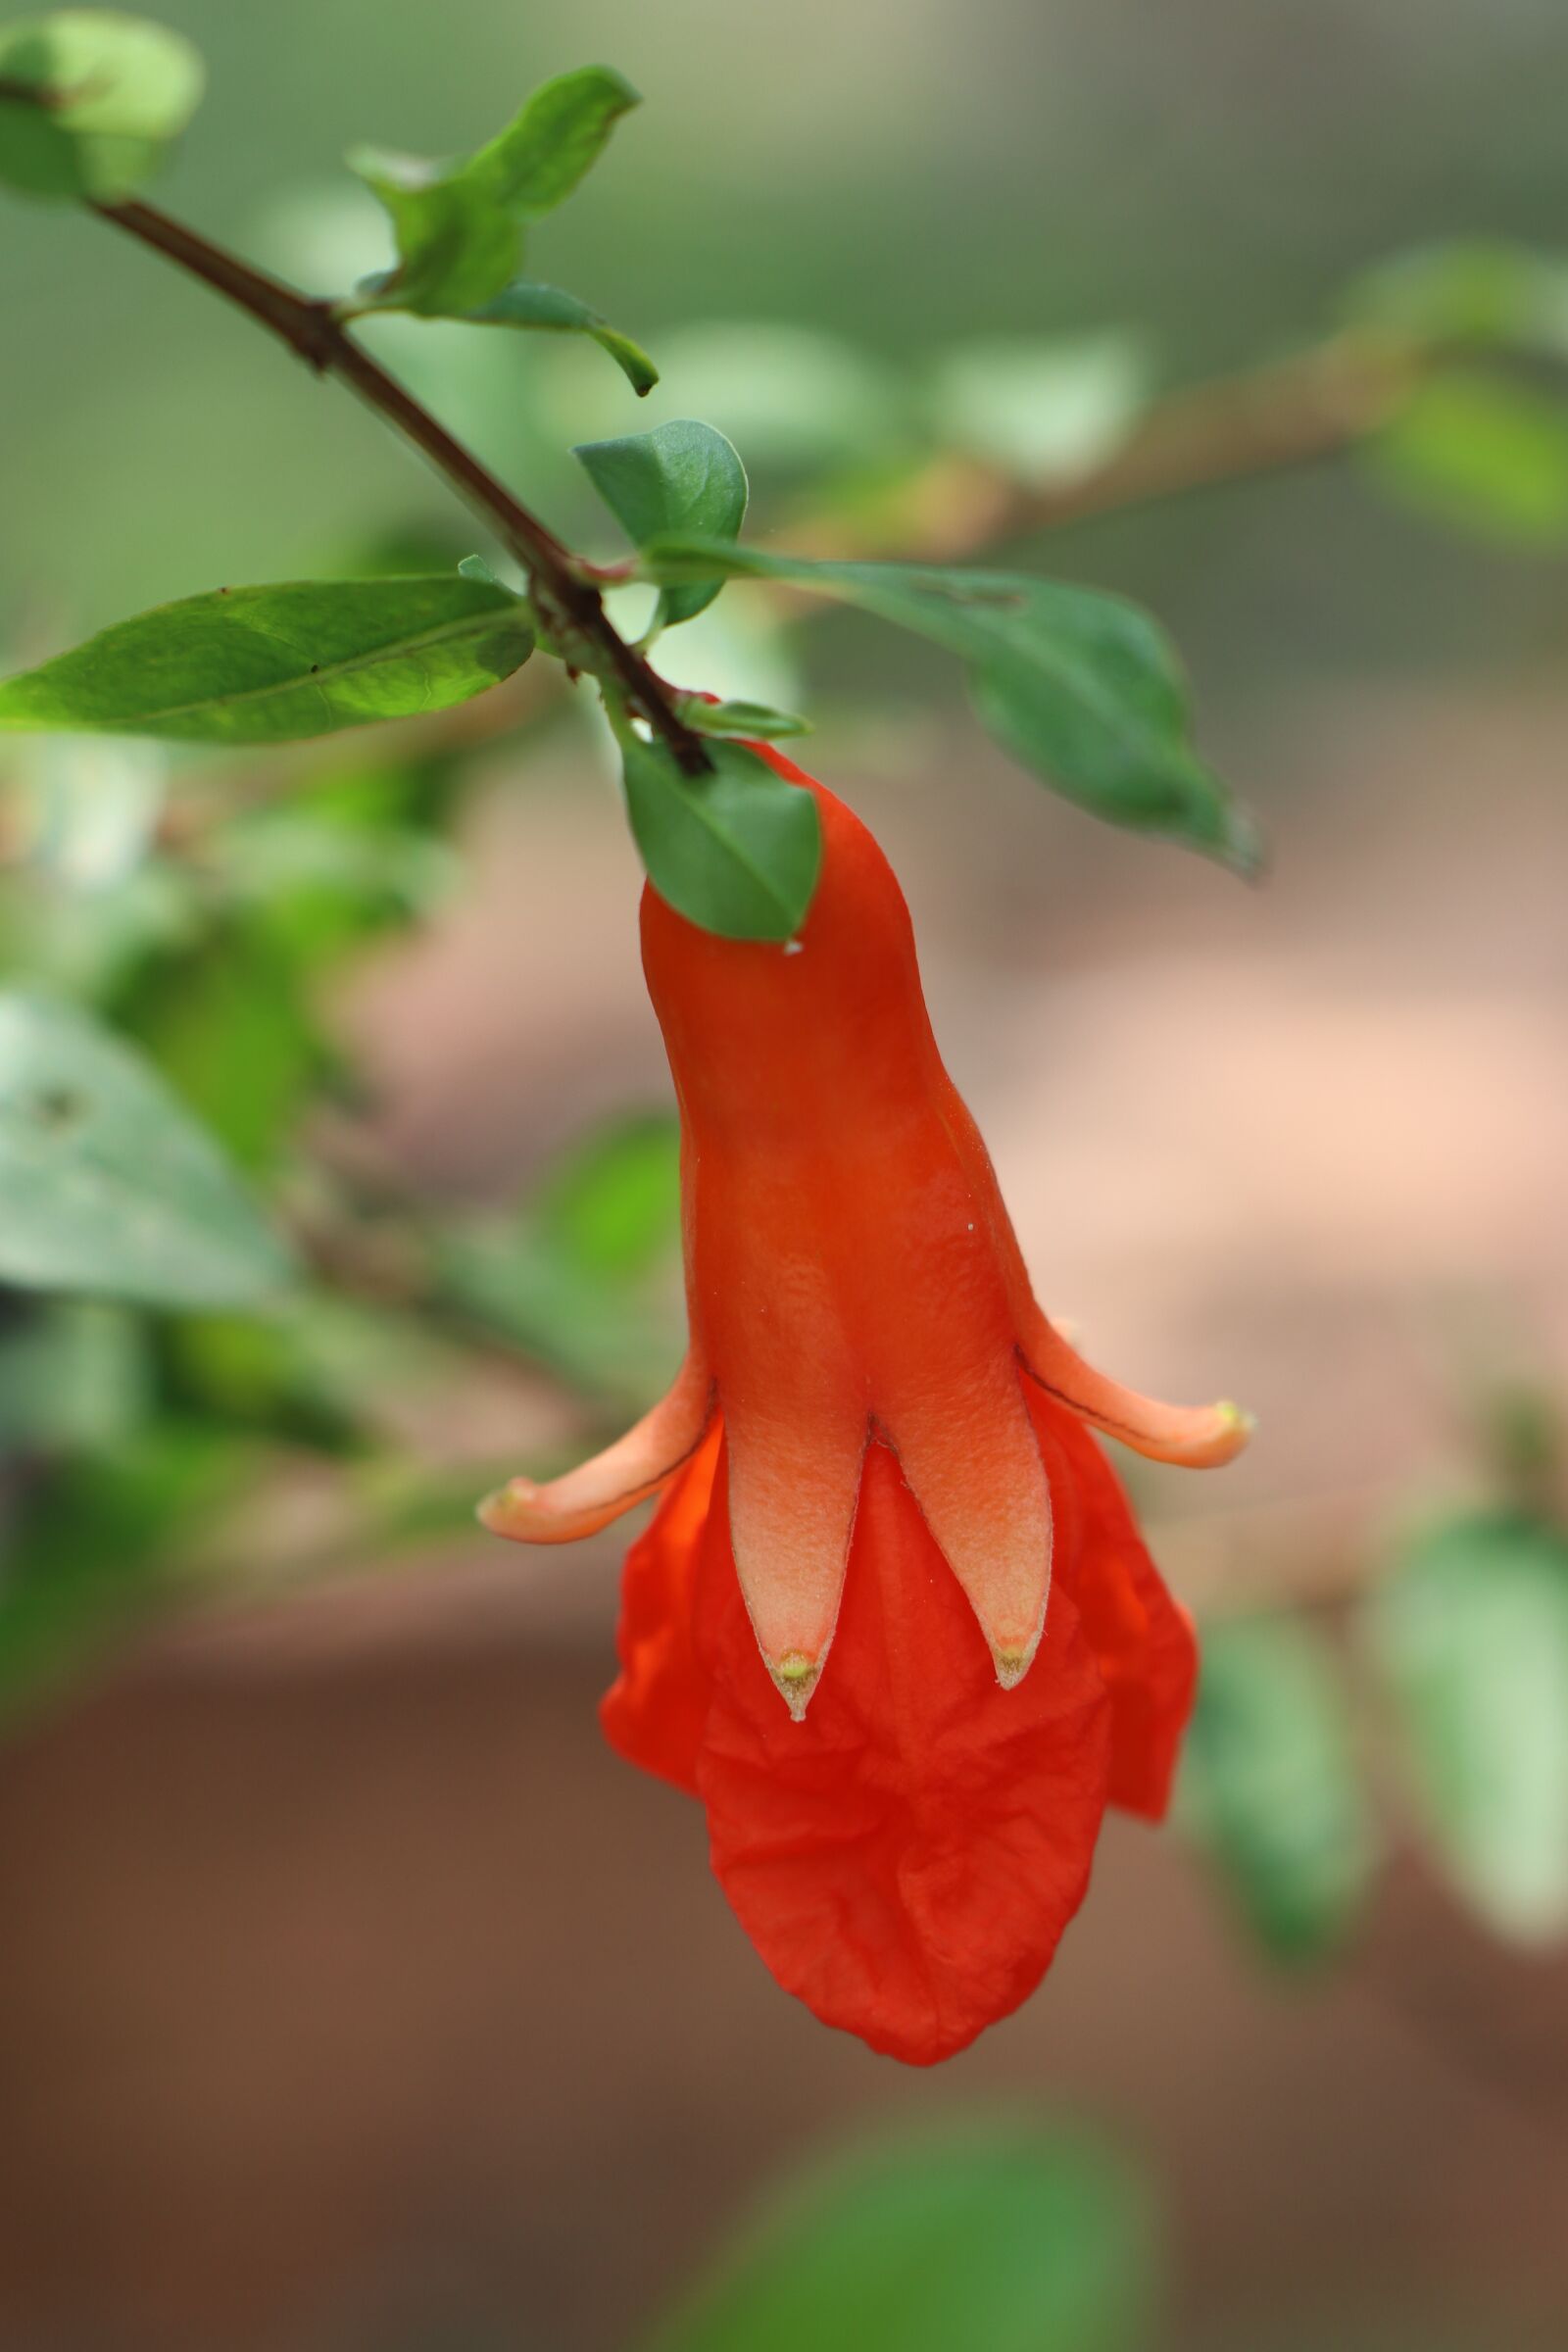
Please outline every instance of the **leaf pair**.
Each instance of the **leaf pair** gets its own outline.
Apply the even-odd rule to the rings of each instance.
[[[602,345],[641,395],[658,380],[658,372],[644,351],[572,294],[520,276],[528,225],[567,199],[602,152],[618,118],[639,102],[638,93],[614,71],[597,65],[564,74],[538,88],[504,131],[470,157],[443,164],[368,148],[356,149],[348,160],[390,216],[398,254],[396,269],[368,282],[345,311],[389,310],[523,329],[585,334]]]

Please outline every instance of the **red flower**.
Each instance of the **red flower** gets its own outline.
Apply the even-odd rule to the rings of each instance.
[[[620,1675],[602,1711],[616,1749],[703,1799],[713,1865],[733,1907],[776,1978],[824,2019],[911,2063],[947,2057],[1029,1994],[1083,1895],[1105,1801],[1161,1816],[1197,1675],[1192,1630],[1154,1571],[1092,1426],[1162,1460],[1217,1464],[1241,1448],[1249,1425],[1233,1406],[1183,1411],[1135,1396],[1087,1367],[1037,1307],[983,1143],[939,1059],[921,994],[907,908],[879,847],[848,808],[775,754],[755,748],[818,799],[825,841],[820,883],[799,938],[785,946],[728,941],[699,929],[644,891],[643,962],[670,1058],[681,1115],[690,1352],[669,1395],[606,1453],[548,1486],[515,1479],[482,1507],[487,1526],[516,1540],[554,1542],[589,1534],[657,1491],[662,1504],[626,1560]]]

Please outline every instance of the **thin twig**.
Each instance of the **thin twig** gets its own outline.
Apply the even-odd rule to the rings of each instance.
[[[183,269],[265,325],[315,370],[344,383],[414,445],[482,516],[527,573],[535,604],[569,663],[574,646],[583,648],[586,666],[608,670],[628,704],[662,738],[685,773],[701,773],[710,765],[701,738],[680,716],[665,687],[638,650],[622,639],[605,612],[602,596],[579,560],[355,340],[329,304],[308,298],[139,200],[92,204],[93,212]]]

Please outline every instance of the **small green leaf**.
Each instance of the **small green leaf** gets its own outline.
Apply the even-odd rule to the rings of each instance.
[[[475,155],[446,165],[365,147],[350,153],[349,166],[367,182],[391,217],[399,257],[396,270],[369,282],[358,307],[398,309],[435,317],[467,317],[498,298],[520,271],[526,224],[563,202],[602,152],[616,119],[640,100],[627,82],[609,68],[589,67],[559,76],[536,91],[510,125]]]
[[[693,539],[661,536],[644,548],[644,577],[675,583],[717,568],[726,576],[784,580],[858,606],[946,647],[967,663],[977,710],[986,726],[1020,761],[1070,799],[1109,821],[1177,839],[1248,874],[1257,868],[1261,851],[1254,822],[1192,748],[1187,685],[1169,642],[1150,617],[1119,598],[1016,574],[813,561]]]
[[[68,10],[0,26],[0,180],[34,196],[113,202],[127,195],[156,173],[170,142],[183,129],[200,100],[205,75],[199,54],[182,36],[157,24],[108,11]]]
[[[783,943],[799,929],[814,890],[821,859],[820,822],[814,798],[737,744],[714,743],[712,772],[692,778],[683,774],[666,749],[628,736],[623,743],[624,782],[632,831],[650,879],[668,904],[695,924],[730,939]]]
[[[1568,1541],[1559,1531],[1520,1515],[1462,1516],[1418,1539],[1367,1603],[1362,1618],[1369,1649],[1392,1696],[1404,1768],[1433,1845],[1452,1880],[1495,1931],[1530,1943],[1568,1934]]]
[[[518,225],[462,167],[452,171],[431,161],[363,146],[350,152],[348,164],[383,205],[391,220],[399,260],[395,270],[368,279],[347,309],[390,309],[436,317],[464,316],[490,300],[507,282],[518,266],[523,243]]]
[[[936,368],[931,401],[932,419],[943,439],[995,464],[1036,488],[1070,481],[1103,463],[1125,439],[1147,402],[1152,377],[1143,344],[1128,334],[1106,334],[1070,341],[993,340],[965,345],[947,354]]]
[[[693,419],[676,419],[639,435],[580,445],[574,451],[606,504],[639,549],[671,533],[722,542],[736,540],[744,520],[748,498],[747,474],[737,451],[717,429]],[[705,582],[667,587],[661,596],[655,626],[663,627],[692,618],[713,601],[722,586],[722,576]]]
[[[1555,547],[1568,537],[1568,405],[1528,384],[1475,368],[1450,368],[1419,385],[1408,402],[1369,447],[1367,457],[1381,482],[1404,500],[1448,522],[1511,546]]]
[[[639,93],[613,69],[592,65],[558,75],[534,92],[509,126],[473,157],[466,169],[499,205],[519,220],[532,220],[557,207],[571,194],[605,148],[616,120],[641,102]]]
[[[713,736],[758,740],[787,739],[810,732],[809,720],[758,702],[740,700],[711,702],[700,694],[676,698],[680,714],[696,731]]]
[[[815,2168],[773,2200],[684,2304],[646,2341],[649,2352],[1132,2352],[1147,2341],[1154,2249],[1145,2195],[1123,2165],[1093,2138],[1019,2123],[980,2123],[904,2133],[897,2142],[860,2148]]]
[[[1376,1855],[1370,1813],[1358,1772],[1348,1709],[1335,1661],[1320,1641],[1298,1622],[1283,1617],[1255,1617],[1206,1628],[1199,1702],[1187,1742],[1179,1789],[1182,1816],[1215,1860],[1244,1917],[1268,1951],[1282,1961],[1298,1963],[1322,1957],[1342,1943],[1364,1903]]]
[[[600,315],[568,292],[535,281],[517,280],[487,304],[467,314],[469,322],[551,332],[583,334],[594,340],[616,362],[640,398],[659,382],[659,371],[647,354],[631,339],[610,326]]]
[[[279,1288],[291,1272],[287,1252],[264,1222],[209,1138],[142,1059],[81,1012],[46,999],[10,991],[0,996],[0,1279],[29,1289],[89,1292],[161,1305],[251,1305]]]
[[[218,591],[162,607],[113,627],[53,662],[0,683],[0,729],[60,729],[156,735],[180,740],[261,744],[324,734],[344,727],[443,710],[472,698],[514,671],[533,650],[527,605],[504,588],[470,577],[444,576],[291,583]]]

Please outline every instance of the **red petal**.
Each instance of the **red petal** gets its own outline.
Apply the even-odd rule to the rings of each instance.
[[[1198,1651],[1190,1618],[1165,1588],[1141,1538],[1124,1492],[1098,1441],[1080,1419],[1025,1382],[1025,1392],[1050,1479],[1056,1524],[1056,1576],[1067,1581],[1111,1701],[1109,1802],[1153,1821],[1163,1818],[1197,1685]]]
[[[692,1640],[697,1560],[719,1457],[722,1430],[716,1420],[697,1454],[666,1493],[649,1526],[628,1551],[623,1570],[621,1617],[616,1642],[622,1672],[600,1703],[601,1724],[611,1744],[629,1761],[696,1795],[696,1763],[710,1698],[710,1686],[695,1657]]]
[[[708,1806],[713,1866],[741,1922],[774,1976],[822,2019],[909,2063],[932,2063],[956,2052],[1033,1990],[1085,1891],[1105,1797],[1108,1702],[1067,1591],[1053,1592],[1043,1646],[1022,1685],[1004,1691],[964,1593],[937,1549],[887,1447],[869,1446],[839,1624],[828,1665],[804,1722],[791,1721],[759,1654],[733,1568],[720,1474],[698,1570],[698,1649],[714,1688],[698,1768],[698,1787]]]

